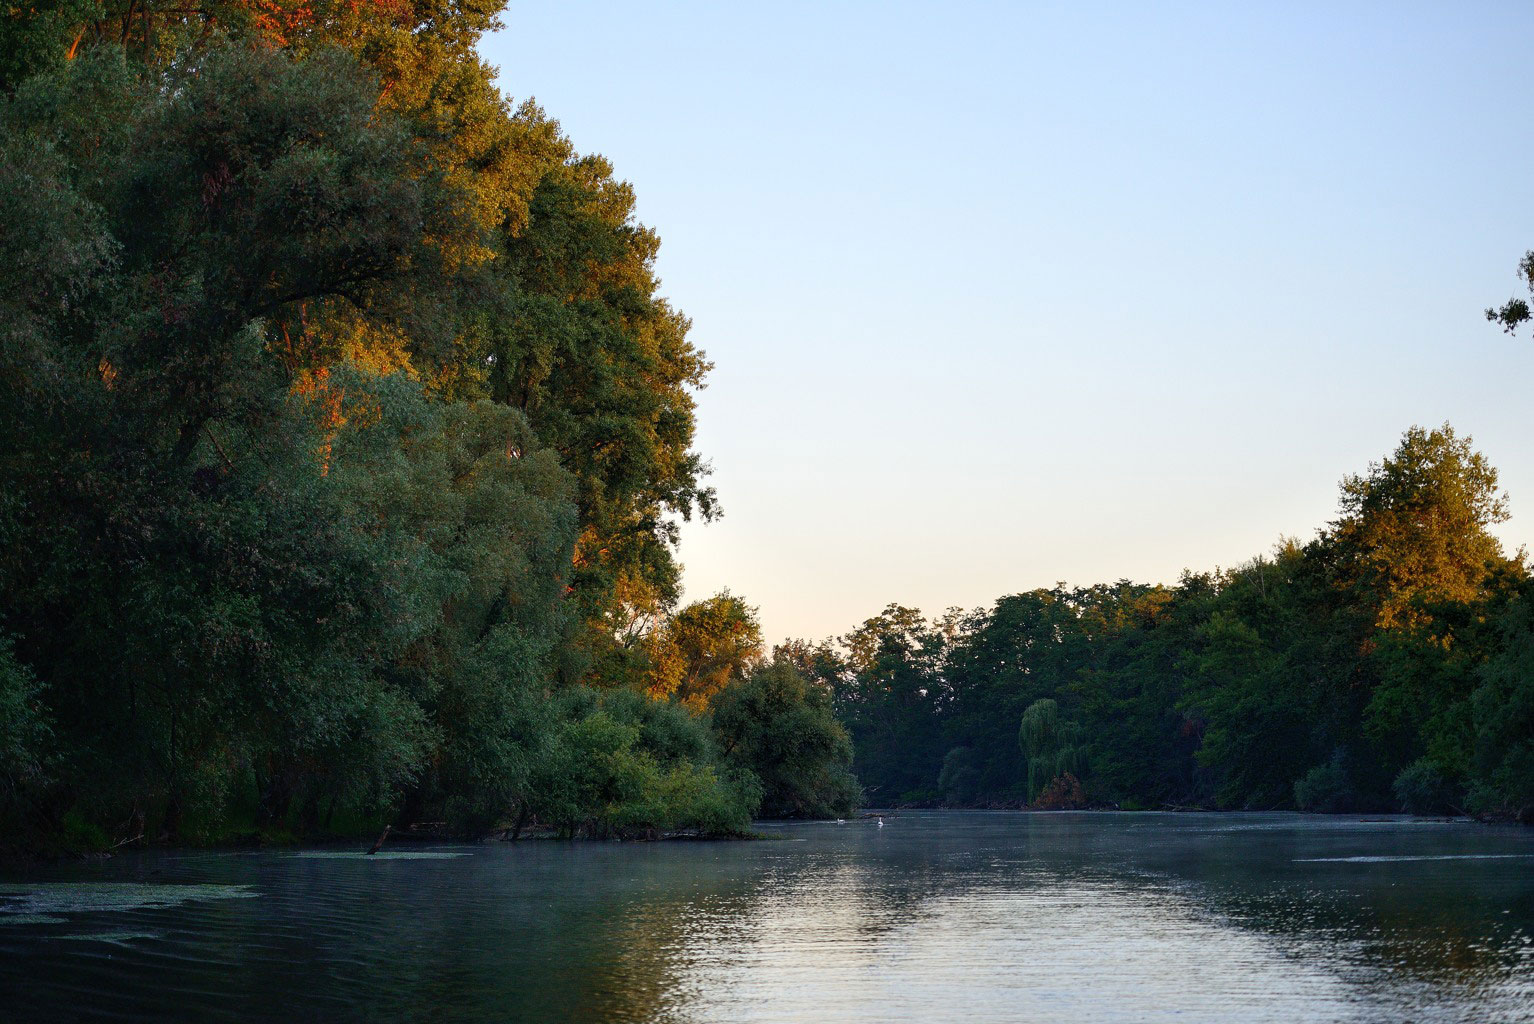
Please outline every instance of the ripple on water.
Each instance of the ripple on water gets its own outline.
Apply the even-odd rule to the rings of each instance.
[[[160,933],[122,930],[123,931],[111,931],[67,934],[56,937],[62,940],[71,941],[103,943],[128,947],[135,941],[140,940],[156,939],[161,937]]]
[[[1434,861],[1534,859],[1534,854],[1440,854],[1436,855],[1363,855],[1332,857],[1298,858],[1293,863],[1380,863]]]
[[[178,884],[124,882],[72,881],[23,884],[0,884],[0,924],[59,923],[65,919],[58,915],[103,912],[121,912],[173,908],[192,901],[250,898],[258,895],[253,886],[244,884],[229,885],[192,883]]]
[[[882,831],[865,823],[767,826],[797,842],[718,844],[500,844],[361,851],[265,851],[220,859],[151,855],[78,870],[73,878],[127,870],[248,886],[0,886],[0,918],[51,917],[36,928],[0,928],[0,1020],[108,1019],[287,1024],[291,1019],[360,1020],[559,1021],[575,1024],[851,1024],[1134,1021],[1209,1024],[1534,1024],[1534,872],[1534,833],[1471,825],[1353,824],[1292,816],[1063,816],[935,812],[904,815]],[[70,916],[114,902],[142,913]],[[1199,829],[1222,824],[1262,826],[1215,835]],[[350,866],[346,860],[405,861],[386,868]],[[1422,862],[1367,865],[1375,858]]]
[[[469,852],[459,851],[394,851],[371,854],[360,851],[302,851],[291,855],[296,859],[351,860],[377,861],[398,860],[424,860],[455,859],[469,856]]]
[[[1348,986],[1335,974],[1252,933],[1229,928],[1177,893],[1152,888],[1052,877],[1035,871],[1006,886],[984,885],[965,893],[938,895],[916,907],[883,904],[864,880],[849,887],[822,876],[765,899],[744,931],[737,921],[698,921],[689,948],[711,952],[693,959],[676,990],[692,997],[672,1006],[674,1020],[733,1022],[802,1021],[889,1022],[942,1020],[962,1003],[965,1019],[1076,1021],[1269,1021],[1350,1019]],[[1284,991],[1282,1003],[1264,1007],[1266,993]]]

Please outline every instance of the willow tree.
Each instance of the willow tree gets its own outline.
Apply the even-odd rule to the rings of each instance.
[[[1083,730],[1080,725],[1061,716],[1058,703],[1050,698],[1043,698],[1030,705],[1022,716],[1018,733],[1018,741],[1027,762],[1028,774],[1028,797],[1031,802],[1054,780],[1068,774],[1080,778],[1085,772],[1087,757]]]

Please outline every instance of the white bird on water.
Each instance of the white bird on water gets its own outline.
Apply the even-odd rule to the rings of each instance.
[[[879,828],[884,827],[884,822],[882,816],[877,817],[877,824]]]

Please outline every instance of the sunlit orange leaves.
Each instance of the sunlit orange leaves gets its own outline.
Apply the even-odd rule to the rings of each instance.
[[[328,475],[333,454],[333,445],[336,435],[345,427],[363,428],[377,423],[381,417],[381,410],[374,396],[358,389],[349,389],[333,382],[330,368],[322,367],[315,370],[302,372],[296,377],[292,390],[293,395],[309,403],[322,438],[316,449],[322,475]]]

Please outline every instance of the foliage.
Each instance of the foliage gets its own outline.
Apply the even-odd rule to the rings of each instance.
[[[1033,805],[1036,809],[1047,810],[1062,810],[1079,809],[1087,805],[1083,789],[1079,781],[1073,773],[1066,772],[1057,776],[1041,789]]]
[[[10,638],[0,633],[0,807],[8,808],[43,781],[46,770],[45,758],[51,734],[40,697],[40,686],[27,667],[15,661]]]
[[[830,693],[826,688],[806,679],[790,662],[779,660],[757,667],[750,675],[724,689],[715,700],[712,715],[713,727],[727,763],[760,780],[762,795],[761,813],[769,817],[828,817],[849,815],[861,798],[861,790],[851,773],[852,747],[846,732],[832,714]]]
[[[564,836],[644,835],[684,827],[696,827],[707,834],[736,835],[744,833],[761,793],[752,780],[725,778],[716,770],[713,743],[705,725],[678,707],[623,691],[598,692],[579,688],[564,691],[555,701],[555,727],[548,740],[532,791],[531,806],[537,818],[556,825]]]
[[[860,796],[848,760],[878,802],[1445,809],[1534,817],[1534,634],[1528,569],[1489,533],[1508,513],[1493,468],[1449,427],[1409,430],[1388,458],[1343,482],[1340,515],[1310,542],[1171,585],[1054,586],[932,619],[894,604],[835,641],[784,644],[765,665],[757,611],[728,591],[679,609],[678,521],[719,514],[695,440],[695,396],[711,367],[655,278],[658,235],[635,220],[635,194],[603,157],[580,153],[538,106],[507,101],[474,47],[499,10],[493,0],[215,0],[202,6],[67,0],[14,11],[0,31],[0,814],[12,835],[85,843],[319,833],[391,820],[519,830],[536,821],[570,835],[739,834],[754,814],[843,814]],[[1524,301],[1488,314],[1511,330],[1529,318]]]
[[[892,605],[841,640],[839,649],[830,642],[813,649],[802,645],[793,656],[797,666],[830,691],[834,709],[853,739],[858,777],[875,803],[896,803],[917,791],[933,791],[943,748],[940,728],[933,725],[941,713],[941,695],[934,685],[944,643],[943,633],[926,622],[915,610]]]
[[[1359,798],[1351,779],[1346,751],[1339,747],[1328,760],[1314,767],[1295,783],[1295,804],[1300,810],[1325,813],[1334,813],[1358,810]]]
[[[1429,758],[1421,758],[1406,767],[1397,777],[1393,785],[1393,790],[1404,812],[1419,815],[1451,813],[1456,811],[1459,799],[1452,786]]]
[[[652,669],[646,688],[653,697],[671,697],[697,712],[704,710],[732,683],[743,679],[762,648],[762,636],[755,610],[727,592],[689,605],[672,614],[650,638],[648,646]]]
[[[785,645],[783,653],[828,687],[853,740],[858,778],[884,801],[1026,806],[1067,773],[1082,786],[1064,802],[1149,807],[1296,808],[1321,811],[1410,809],[1435,813],[1455,808],[1534,818],[1534,740],[1528,571],[1521,554],[1508,558],[1488,530],[1508,514],[1494,468],[1448,425],[1436,430],[1411,428],[1388,458],[1341,484],[1341,514],[1309,543],[1282,539],[1273,552],[1232,569],[1184,575],[1175,588],[1119,583],[1083,588],[1056,587],[1003,597],[990,608],[930,619],[895,605],[840,640]]]
[[[1507,333],[1515,333],[1517,328],[1531,319],[1531,310],[1528,300],[1516,297],[1512,297],[1500,307],[1489,308],[1484,311],[1487,320],[1500,324]],[[1517,275],[1530,289],[1534,294],[1534,250],[1530,250],[1520,261],[1517,268]]]
[[[977,790],[978,776],[978,759],[974,748],[961,746],[952,749],[944,756],[937,780],[937,787],[944,803],[950,806],[963,806],[974,800]]]
[[[0,810],[17,834],[212,840],[243,832],[303,836],[426,819],[481,829],[540,820],[573,834],[740,833],[762,797],[756,777],[717,750],[706,715],[711,699],[743,675],[761,645],[754,610],[728,594],[677,612],[676,518],[717,510],[694,439],[693,397],[709,364],[686,340],[688,321],[657,294],[655,232],[634,222],[634,194],[602,157],[580,155],[537,106],[509,104],[473,48],[499,9],[485,0],[352,3],[221,0],[197,9],[141,1],[30,7],[0,29],[0,563]]]
[[[1499,645],[1478,672],[1478,683],[1470,698],[1473,729],[1473,769],[1470,776],[1470,804],[1477,810],[1510,815],[1526,823],[1534,823],[1534,586],[1525,580],[1518,596],[1501,615]]]
[[[1408,430],[1396,452],[1361,476],[1349,476],[1342,483],[1342,516],[1332,525],[1327,541],[1334,550],[1334,569],[1341,583],[1377,611],[1376,624],[1384,630],[1422,620],[1422,603],[1433,601],[1469,602],[1478,598],[1487,575],[1503,558],[1500,545],[1487,528],[1507,520],[1506,496],[1497,491],[1497,473],[1486,460],[1447,425],[1429,432],[1417,426]]]
[[[1050,698],[1042,698],[1029,706],[1022,716],[1019,731],[1019,744],[1027,761],[1029,802],[1037,800],[1047,784],[1069,777],[1074,783],[1077,773],[1082,772],[1085,760],[1083,729],[1076,723],[1061,719],[1058,702]]]

